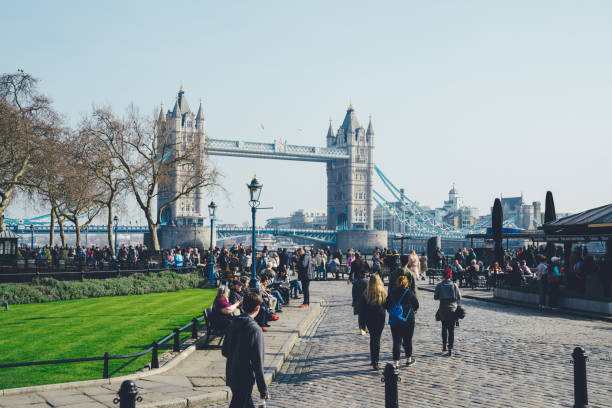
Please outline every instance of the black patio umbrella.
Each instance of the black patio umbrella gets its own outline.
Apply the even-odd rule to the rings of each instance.
[[[556,214],[553,196],[551,191],[547,191],[546,196],[545,203],[545,207],[544,222],[545,224],[556,220]],[[546,247],[546,255],[548,259],[555,255],[555,245],[547,242]]]
[[[546,223],[557,220],[556,219],[556,214],[554,202],[552,192],[548,190],[546,194],[545,207],[544,222]]]
[[[500,200],[496,198],[494,202],[492,214],[492,234],[495,245],[494,248],[494,256],[496,261],[498,262],[500,266],[503,265],[504,253],[502,247],[502,238],[503,216],[503,212]]]

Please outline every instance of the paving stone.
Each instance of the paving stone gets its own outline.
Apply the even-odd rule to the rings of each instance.
[[[468,315],[456,330],[456,355],[450,358],[441,356],[441,326],[434,318],[437,305],[431,293],[420,291],[421,308],[416,316],[417,320],[412,353],[417,363],[409,368],[402,366],[400,371],[399,402],[402,407],[548,407],[573,406],[573,368],[570,363],[572,348],[579,344],[588,351],[589,401],[593,407],[612,407],[612,371],[609,360],[612,343],[612,325],[606,322],[556,314],[543,314],[534,310],[473,300],[463,300]],[[336,408],[384,406],[384,384],[380,383],[381,372],[373,372],[369,364],[369,337],[358,335],[356,317],[352,312],[350,294],[351,287],[342,282],[312,283],[311,292],[326,299],[326,305],[321,316],[297,343],[270,387],[271,397],[268,407],[314,406]],[[391,335],[387,324],[383,332],[381,348],[381,367],[391,359]],[[209,407],[227,407],[225,403],[209,405]]]

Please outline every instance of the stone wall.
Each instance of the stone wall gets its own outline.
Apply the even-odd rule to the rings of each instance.
[[[337,236],[336,247],[340,249],[345,253],[348,248],[358,249],[365,254],[372,253],[375,248],[377,247],[381,249],[387,247],[387,243],[388,235],[387,231],[373,230],[341,230],[337,232]]]
[[[173,248],[178,245],[182,248],[194,247],[194,242],[201,251],[210,248],[210,226],[202,226],[196,227],[194,240],[194,226],[163,226],[158,229],[158,237],[161,249]],[[145,243],[150,247],[150,239],[149,234],[145,234]],[[216,242],[216,228],[213,233],[213,246]]]

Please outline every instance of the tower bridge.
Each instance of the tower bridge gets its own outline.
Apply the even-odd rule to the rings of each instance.
[[[462,241],[466,234],[484,226],[463,229],[444,223],[428,211],[424,210],[402,190],[397,188],[374,162],[375,133],[370,116],[367,128],[360,125],[352,103],[348,106],[341,125],[335,130],[330,122],[325,139],[327,144],[321,147],[288,144],[280,139],[271,143],[267,143],[211,138],[206,133],[204,108],[201,100],[197,113],[192,112],[186,99],[184,89],[181,84],[173,109],[165,112],[161,109],[157,120],[160,136],[170,134],[178,149],[186,148],[187,142],[201,144],[208,155],[325,163],[327,178],[327,229],[323,232],[315,230],[258,230],[262,232],[292,236],[326,244],[336,244],[342,248],[353,247],[368,248],[389,246],[387,232],[374,229],[374,203],[403,226],[402,230],[417,240],[424,240],[432,236],[440,236],[450,242]],[[162,214],[162,225],[158,231],[161,247],[169,247],[181,242],[194,242],[194,228],[197,236],[203,244],[210,231],[206,232],[204,194],[199,188],[192,194],[184,196],[165,208]],[[174,173],[161,184],[158,199],[158,208],[172,199],[179,188],[184,171]],[[219,228],[216,235],[219,239],[247,234],[248,230],[239,228],[231,230]],[[34,225],[37,233],[49,230],[48,223],[45,229],[43,217],[37,217],[25,222]],[[374,190],[374,177],[379,178],[391,199],[386,199],[382,192]],[[139,232],[147,234],[146,227],[120,226],[119,232]],[[104,232],[105,226],[89,226],[89,232]],[[194,168],[201,167],[205,158],[204,154]],[[70,232],[71,228],[65,225],[65,231]],[[14,231],[20,228],[16,225],[12,225]]]

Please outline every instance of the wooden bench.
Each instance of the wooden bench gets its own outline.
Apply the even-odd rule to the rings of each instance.
[[[429,269],[426,271],[426,275],[429,279],[429,284],[432,285],[436,283],[436,279],[442,280],[443,274],[443,270],[441,269]]]
[[[210,317],[212,313],[212,306],[205,309],[203,314],[206,325],[206,333],[203,342],[205,346],[208,345],[212,337],[220,337],[219,345],[220,345],[225,335],[225,331],[220,329],[215,328],[211,321]]]

